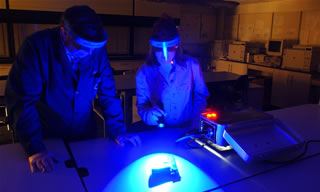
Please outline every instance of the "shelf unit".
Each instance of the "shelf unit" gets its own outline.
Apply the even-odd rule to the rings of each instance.
[[[12,63],[16,54],[18,44],[15,41],[15,28],[19,25],[25,24],[44,25],[48,24],[55,25],[59,24],[62,12],[46,11],[15,10],[14,10],[8,8],[4,9],[0,9],[0,24],[2,23],[4,25],[3,29],[6,30],[7,40],[6,46],[7,44],[8,56],[0,56],[0,64],[8,63]],[[130,60],[142,59],[145,57],[145,53],[141,55],[141,50],[136,53],[135,48],[135,33],[137,28],[141,28],[151,29],[153,24],[159,17],[139,16],[117,15],[99,14],[106,27],[122,28],[125,27],[127,31],[125,34],[127,34],[128,48],[126,52],[122,50],[117,53],[109,54],[111,60],[123,60],[121,59]],[[180,25],[180,19],[174,19],[176,25]],[[132,15],[134,15],[134,11],[133,9]],[[117,34],[116,30],[113,34]]]

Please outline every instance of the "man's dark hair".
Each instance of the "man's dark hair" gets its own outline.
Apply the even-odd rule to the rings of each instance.
[[[82,6],[74,6],[67,9],[66,10],[63,14],[61,21],[61,25],[64,26],[67,24],[73,32],[82,38],[83,38],[89,41],[96,42],[100,42],[105,40],[108,38],[106,33],[104,27],[103,23],[99,15],[97,15],[95,11],[89,7],[85,5],[80,5]]]

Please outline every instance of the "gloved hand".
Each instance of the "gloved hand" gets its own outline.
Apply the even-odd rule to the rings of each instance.
[[[166,116],[166,113],[161,109],[157,106],[155,106],[153,107],[146,112],[147,114],[146,113],[145,123],[152,126],[154,125],[158,125],[158,121],[161,116]]]
[[[118,145],[123,146],[130,144],[134,146],[142,145],[141,144],[141,140],[139,136],[135,135],[122,135],[117,137],[116,136],[115,141]]]
[[[34,173],[38,170],[39,171],[43,173],[52,171],[54,168],[54,163],[55,163],[59,162],[53,157],[52,153],[48,152],[40,152],[29,157],[28,159],[31,172]]]

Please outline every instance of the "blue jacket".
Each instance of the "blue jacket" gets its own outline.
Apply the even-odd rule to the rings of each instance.
[[[30,155],[46,150],[41,138],[45,137],[61,137],[67,139],[73,139],[82,138],[88,135],[93,128],[93,121],[92,117],[93,111],[93,100],[98,93],[99,101],[103,111],[103,115],[106,120],[106,126],[109,136],[113,138],[125,132],[125,126],[123,120],[123,114],[120,100],[116,96],[115,85],[111,68],[105,47],[94,50],[93,54],[82,59],[79,66],[80,72],[79,79],[75,78],[72,66],[66,54],[59,28],[54,28],[35,33],[25,39],[14,62],[8,78],[6,88],[6,96],[9,115],[9,119],[26,151]]]
[[[172,70],[168,81],[163,77],[159,70],[159,66],[155,65],[150,66],[145,64],[141,67],[136,76],[136,84],[137,106],[138,112],[142,120],[146,122],[147,115],[149,111],[153,106],[157,106],[163,109],[167,114],[164,118],[165,123],[170,126],[188,126],[196,117],[200,117],[200,113],[204,111],[206,106],[206,98],[210,95],[205,84],[199,64],[194,58],[185,55],[185,62],[178,64],[175,63]]]

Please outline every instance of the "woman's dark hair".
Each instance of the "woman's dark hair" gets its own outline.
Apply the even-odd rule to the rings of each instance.
[[[167,41],[175,39],[177,37],[179,37],[179,33],[177,29],[176,25],[174,21],[171,17],[166,14],[163,14],[159,20],[153,25],[152,32],[150,39],[152,38],[153,40],[162,41]],[[157,64],[155,65],[160,65],[157,60],[155,55],[153,46],[150,45],[149,52],[146,59],[146,64],[148,65],[152,65]],[[176,63],[183,66],[185,61],[181,45],[179,42],[175,57]]]

